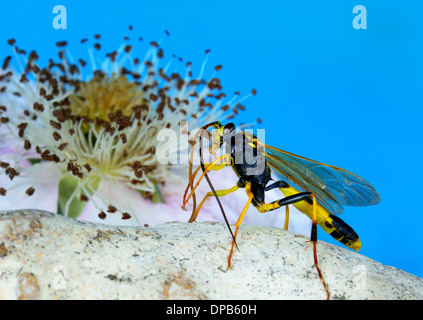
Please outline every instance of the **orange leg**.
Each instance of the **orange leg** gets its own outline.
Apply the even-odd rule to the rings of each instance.
[[[205,125],[195,134],[191,148],[189,158],[189,180],[188,184],[191,189],[193,189],[193,177],[192,170],[194,155],[194,148],[197,142],[197,139],[204,134],[209,127],[217,127],[221,126],[220,122],[216,121]],[[195,193],[192,193],[193,203],[193,211],[195,211],[196,205],[196,197]],[[184,210],[184,205],[182,207]],[[200,141],[201,143],[201,139],[200,137]],[[200,149],[201,151],[201,147],[200,145]]]
[[[201,181],[209,170],[220,170],[224,168],[227,164],[228,158],[230,158],[230,154],[226,154],[214,160],[212,163],[208,164],[201,176],[198,180],[194,187],[193,182],[196,175],[201,167],[197,168],[190,178],[190,183],[187,187],[186,191],[185,192],[182,208],[185,209],[185,205],[186,205],[190,198],[195,192],[196,189],[199,185]],[[191,188],[191,193],[186,198],[185,196],[188,190],[188,188]],[[220,162],[220,161],[224,161],[220,164],[216,164]]]
[[[184,193],[183,202],[184,204],[182,205],[182,209],[186,210],[184,203],[185,205],[187,203],[186,199],[188,192],[189,188],[190,190],[191,185],[189,182],[186,188]],[[192,182],[193,180],[197,174],[201,167],[200,165],[195,171],[192,176]]]
[[[327,285],[324,279],[321,271],[318,264],[317,251],[317,201],[314,194],[312,194],[313,204],[312,226],[311,241],[313,245],[314,265],[315,266],[318,273],[320,279],[323,285],[327,295],[327,300],[331,299],[330,298],[330,293],[328,289]]]
[[[199,212],[204,204],[208,197],[212,196],[215,194],[212,192],[208,192],[199,205],[196,209],[196,210],[192,215],[189,220],[189,223],[191,223],[195,221]],[[237,186],[232,187],[232,188],[224,190],[220,190],[216,191],[217,196],[221,197],[231,193],[234,192],[240,188]]]
[[[189,198],[187,199],[188,192],[191,186],[192,185],[188,184],[185,190],[183,199],[183,203],[185,204],[188,202]],[[209,170],[219,170],[223,168],[223,164],[219,165],[215,165],[215,166],[210,168]],[[193,181],[201,168],[199,165],[192,175],[192,181]],[[206,166],[206,170],[209,165],[210,164],[208,164],[203,164]],[[186,210],[184,205],[181,207],[185,210]],[[205,176],[203,175],[202,175],[201,179]]]
[[[288,230],[289,222],[289,205],[286,205],[286,213],[284,226],[284,230]]]
[[[233,253],[236,237],[241,224],[247,210],[250,205],[253,198],[254,198],[254,194],[251,192],[251,188],[249,184],[246,184],[245,188],[248,196],[249,196],[248,200],[239,217],[236,223],[236,227],[231,247],[230,253],[228,257],[228,269],[232,268],[231,267],[231,260]]]

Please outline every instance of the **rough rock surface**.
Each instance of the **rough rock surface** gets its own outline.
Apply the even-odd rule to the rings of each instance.
[[[28,210],[24,211],[0,212],[0,299],[325,299],[326,295],[313,264],[312,249],[304,250],[306,238],[277,228],[249,226],[242,226],[237,238],[240,251],[235,251],[232,270],[227,270],[227,257],[230,247],[231,239],[225,225],[220,223],[193,223],[169,222],[154,228],[114,227],[84,222],[41,211]],[[319,241],[318,248],[321,268],[333,299],[423,299],[423,280],[395,268],[383,265],[357,253]]]

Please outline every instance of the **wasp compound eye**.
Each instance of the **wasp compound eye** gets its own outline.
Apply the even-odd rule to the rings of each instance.
[[[223,129],[223,134],[226,134],[224,135],[228,134],[234,130],[235,130],[235,125],[233,123],[229,123],[225,125]]]

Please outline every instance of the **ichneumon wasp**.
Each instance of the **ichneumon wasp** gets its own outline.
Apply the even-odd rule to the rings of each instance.
[[[341,243],[357,251],[361,248],[361,243],[358,235],[350,226],[337,216],[344,211],[343,206],[365,206],[374,205],[380,202],[380,198],[376,190],[366,181],[353,173],[337,167],[325,164],[290,153],[262,143],[254,134],[237,130],[232,122],[224,125],[217,121],[203,126],[197,133],[190,153],[189,174],[189,182],[184,194],[183,209],[191,197],[193,198],[193,209],[189,222],[194,222],[198,214],[208,197],[215,195],[232,237],[232,244],[228,259],[228,268],[231,268],[231,261],[238,231],[248,208],[252,203],[261,214],[286,206],[286,215],[284,228],[287,229],[289,216],[289,205],[293,205],[312,220],[312,226],[310,242],[313,246],[314,264],[329,300],[330,294],[318,264],[317,253],[317,225]],[[235,233],[230,227],[219,198],[234,192],[240,188],[244,188],[248,196],[248,200],[235,225]],[[230,165],[239,179],[236,185],[228,189],[222,190],[215,190],[207,174],[211,170],[218,170]],[[206,132],[210,138],[209,128],[214,128],[209,151],[213,156],[214,160],[210,163],[203,163],[203,136]],[[203,178],[207,180],[212,191],[207,193],[198,206],[196,202],[195,191]],[[270,203],[265,203],[265,193],[278,187],[285,197]],[[199,137],[200,144],[199,150],[200,158],[200,165],[193,173],[193,165],[194,147]],[[269,184],[272,179],[272,168],[282,179]],[[203,173],[194,186],[194,180],[201,167]],[[226,144],[224,154],[218,157],[217,153]]]

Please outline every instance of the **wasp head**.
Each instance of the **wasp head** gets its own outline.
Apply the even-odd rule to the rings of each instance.
[[[212,145],[209,151],[213,154],[217,152],[221,147],[223,145],[225,136],[232,134],[235,129],[235,125],[233,123],[229,123],[225,125],[221,125],[219,122],[219,125],[214,126],[215,130],[213,132]]]

